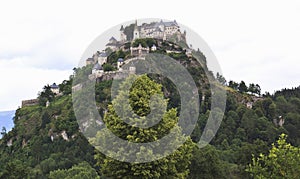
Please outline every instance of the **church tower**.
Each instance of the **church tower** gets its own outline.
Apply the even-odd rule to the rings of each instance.
[[[137,26],[137,21],[136,19],[135,24],[133,36],[133,40],[138,39],[140,34],[139,33],[138,24]]]
[[[125,33],[124,34],[124,29],[123,24],[120,29],[120,41],[123,42],[127,41],[127,37]]]

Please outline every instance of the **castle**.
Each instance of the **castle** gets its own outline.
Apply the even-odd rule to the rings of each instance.
[[[177,20],[166,22],[165,22],[161,20],[160,22],[153,22],[148,24],[146,23],[141,24],[143,25],[138,26],[137,21],[135,21],[133,33],[133,38],[129,39],[125,33],[125,30],[122,24],[120,31],[120,41],[123,42],[134,40],[140,38],[153,38],[167,40],[173,38],[174,38],[178,41],[182,41],[180,40],[186,41],[186,31],[183,32],[185,33],[181,33],[180,28],[176,21]]]
[[[139,26],[137,22],[138,21],[135,21],[134,28],[130,37],[128,37],[128,34],[126,35],[125,29],[123,25],[121,25],[120,32],[120,41],[116,40],[116,38],[115,37],[111,37],[106,45],[106,48],[109,48],[114,51],[117,50],[124,48],[124,44],[128,42],[131,42],[137,39],[146,38],[151,38],[165,40],[175,41],[177,42],[182,41],[186,42],[186,31],[182,32],[181,34],[180,27],[177,23],[176,20],[172,21],[165,22],[161,20],[160,22],[144,23],[143,24]]]
[[[162,20],[158,22],[144,23],[139,26],[136,20],[135,23],[130,25],[135,27],[129,31],[133,33],[128,38],[128,28],[127,31],[127,36],[123,25],[121,25],[120,32],[120,41],[113,37],[111,37],[105,47],[113,51],[121,50],[125,51],[129,50],[132,58],[126,60],[119,58],[117,62],[117,71],[108,71],[104,72],[103,66],[107,61],[108,55],[105,50],[101,52],[97,51],[91,58],[86,59],[86,65],[94,65],[92,70],[92,74],[89,75],[89,79],[101,79],[106,80],[114,78],[123,78],[129,74],[135,73],[136,69],[132,64],[128,69],[123,69],[122,66],[137,59],[144,59],[144,56],[150,52],[156,51],[158,49],[154,43],[151,47],[143,47],[140,43],[137,47],[133,47],[132,43],[137,39],[150,38],[158,39],[164,41],[175,41],[177,42],[182,41],[186,42],[186,30],[181,34],[180,27],[175,20],[173,21],[164,22]],[[186,51],[188,56],[192,55],[187,47]],[[131,43],[130,48],[125,48],[125,44]],[[179,53],[176,51],[168,51],[167,49],[167,53]]]

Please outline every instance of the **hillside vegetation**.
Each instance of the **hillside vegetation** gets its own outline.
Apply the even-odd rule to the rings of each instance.
[[[268,93],[261,95],[259,85],[249,84],[242,82],[238,83],[231,81],[227,83],[224,77],[219,74],[215,76],[207,69],[205,56],[199,51],[193,51],[193,57],[188,57],[183,49],[177,48],[170,42],[159,46],[157,41],[147,40],[139,43],[157,43],[159,53],[167,55],[175,59],[187,69],[192,76],[198,89],[200,100],[199,118],[192,134],[184,145],[171,155],[155,162],[137,165],[118,161],[105,156],[96,150],[89,142],[100,142],[107,140],[96,133],[102,127],[95,124],[90,126],[90,133],[84,136],[81,132],[73,110],[72,91],[72,84],[78,84],[88,79],[88,75],[92,72],[92,65],[74,69],[74,75],[60,84],[60,95],[54,95],[46,85],[38,97],[40,104],[17,109],[14,119],[14,128],[9,133],[3,133],[3,137],[0,141],[0,178],[103,178],[107,177],[120,178],[166,178],[170,177],[179,178],[299,178],[300,117],[300,87],[278,91],[272,95]],[[147,114],[147,101],[150,95],[147,86],[164,96],[169,114],[164,120],[167,124],[161,125],[159,129],[166,132],[155,132],[151,129],[142,132],[123,124],[115,114],[111,106],[111,93],[112,80],[98,81],[95,85],[95,97],[98,113],[104,117],[104,121],[116,134],[128,140],[145,142],[147,137],[153,140],[166,134],[169,130],[176,123],[181,107],[180,95],[172,81],[162,76],[154,74],[143,75],[131,91],[131,104],[137,113],[143,115]],[[195,145],[200,139],[210,113],[211,99],[211,92],[209,88],[212,84],[220,88],[225,89],[227,93],[227,102],[224,117],[219,130],[209,145],[200,149]],[[108,64],[113,68],[116,64],[116,59],[130,57],[126,53],[118,51],[111,54],[108,58]],[[291,160],[283,163],[267,163],[270,158],[276,161],[283,161],[287,154]],[[166,49],[180,50],[182,53],[166,53]],[[144,94],[136,92],[145,90]],[[213,79],[213,83],[209,83],[209,79]],[[86,115],[83,109],[81,115]],[[46,106],[48,100],[50,105]]]

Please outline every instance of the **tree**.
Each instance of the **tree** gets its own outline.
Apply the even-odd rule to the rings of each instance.
[[[61,84],[59,84],[60,93],[61,92],[65,95],[73,93],[72,92],[72,79],[68,80],[64,80]],[[76,71],[76,68],[74,68],[74,71]]]
[[[248,91],[251,92],[249,93],[260,95],[261,93],[261,89],[259,85],[257,84],[252,83],[250,84],[249,85]]]
[[[295,147],[290,144],[286,142],[287,135],[281,134],[279,139],[276,144],[278,145],[272,144],[272,149],[269,150],[269,154],[267,155],[260,154],[258,158],[252,158],[252,163],[247,167],[246,171],[250,173],[254,178],[290,178],[295,179],[300,177],[300,148]]]
[[[48,85],[47,85],[43,87],[43,91],[40,93],[38,98],[39,100],[39,104],[43,106],[45,106],[47,101],[52,102],[55,96],[55,95],[52,91],[50,86]]]
[[[238,90],[238,88],[239,84],[231,80],[230,82],[229,80],[228,86],[236,90]]]
[[[103,65],[103,69],[105,72],[110,71],[111,71],[115,70],[113,66],[110,64],[107,63]]]
[[[238,87],[238,90],[243,93],[248,91],[248,88],[244,81],[241,81]]]
[[[17,159],[15,159],[13,160],[8,162],[5,166],[3,170],[0,174],[0,178],[6,178],[19,179],[28,178],[30,174],[30,172],[29,167],[28,167],[21,161]]]
[[[213,146],[209,145],[205,147],[200,149],[199,148],[195,148],[193,152],[193,156],[191,160],[190,171],[189,179],[190,178],[194,179],[209,178],[226,178],[225,175],[225,170],[222,165],[222,162],[219,156],[217,151]]]
[[[141,44],[143,48],[144,47],[152,47],[153,44],[156,44],[155,40],[152,38],[145,38],[143,39],[137,39],[133,42],[132,46],[135,47],[139,46],[139,44]]]
[[[51,179],[56,179],[60,178],[69,179],[83,179],[81,178],[88,179],[100,179],[95,169],[90,166],[87,162],[83,162],[76,165],[69,169],[65,169],[63,170],[59,169],[54,171],[51,171],[49,177]]]
[[[226,85],[226,79],[220,74],[218,73],[220,72],[217,72],[216,77],[219,82],[223,85]]]
[[[0,134],[2,135],[2,138],[7,132],[7,131],[5,127],[2,127],[2,130]]]
[[[42,118],[41,128],[45,128],[47,124],[51,122],[51,117],[47,111],[45,111],[42,115],[41,119]]]
[[[122,119],[116,114],[116,110],[121,110],[121,114],[126,113],[132,108],[134,112],[133,116],[128,118],[145,124],[150,123],[158,118],[155,112],[152,117],[147,118],[147,120],[143,120],[145,116],[149,114],[153,110],[161,110],[167,106],[167,100],[162,98],[152,101],[149,106],[149,99],[152,98],[154,94],[163,97],[161,85],[157,84],[145,75],[142,75],[135,80],[129,92],[119,91],[118,94],[112,102],[115,106],[109,105],[108,107],[108,111],[105,115],[104,120],[105,124],[110,131],[120,138],[132,142],[145,143],[155,141],[165,136],[169,135],[170,129],[181,130],[176,124],[178,121],[177,112],[174,108],[166,111],[161,118],[160,122],[148,128],[135,127],[124,122],[127,118]],[[194,145],[189,137],[188,140],[173,153],[166,157],[146,163],[132,163],[122,162],[106,156],[99,152],[95,157],[97,161],[97,165],[101,168],[101,172],[107,177],[118,178],[183,178],[187,176],[189,171],[188,168],[192,154],[192,152]],[[119,151],[126,150],[130,145],[120,147],[120,144],[108,137],[99,130],[94,140],[96,147],[100,142],[101,145],[110,146],[113,148],[118,148],[116,155],[121,155]],[[150,159],[158,152],[148,148],[142,147],[133,149],[122,155],[122,157],[146,158]],[[124,89],[131,85],[130,80],[135,79],[131,76],[125,80],[125,82],[121,84],[120,89]],[[182,138],[172,138],[171,146],[182,140]],[[127,94],[129,97],[129,102],[125,100]]]
[[[260,97],[261,93],[261,89],[260,85],[256,84],[255,87],[255,93],[259,95]]]
[[[255,93],[255,85],[256,84],[253,83],[249,84],[249,86],[248,91],[253,94]]]

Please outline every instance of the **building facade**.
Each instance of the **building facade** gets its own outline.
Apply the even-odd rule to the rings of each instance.
[[[139,26],[137,22],[138,21],[135,21],[133,33],[133,39],[128,39],[126,35],[125,34],[123,25],[121,26],[120,31],[120,38],[122,42],[133,40],[140,38],[153,38],[167,40],[173,37],[176,37],[180,42],[180,40],[184,40],[184,42],[186,37],[186,33],[181,33],[180,28],[181,27],[177,24],[176,20],[172,21],[169,21],[165,22],[161,20],[160,22],[144,23],[143,24]]]

